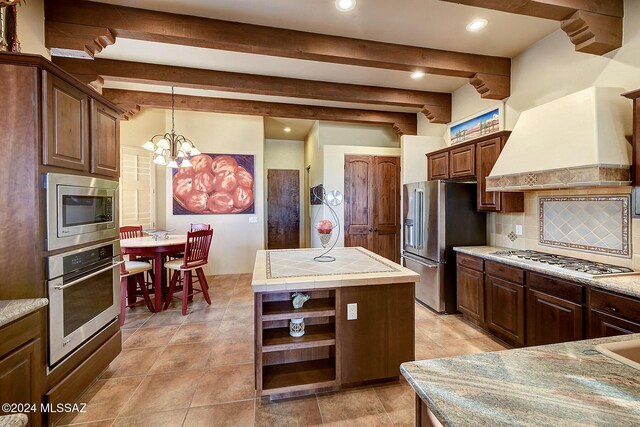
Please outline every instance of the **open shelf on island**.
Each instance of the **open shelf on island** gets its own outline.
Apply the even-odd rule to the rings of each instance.
[[[327,359],[323,359],[274,365],[266,366],[263,367],[263,390],[265,394],[275,394],[293,392],[306,389],[310,387],[330,387],[335,385],[336,376],[335,361],[334,357]]]
[[[273,320],[281,320],[295,318],[305,318],[316,317],[335,316],[335,298],[321,298],[317,299],[311,299],[305,303],[303,307],[299,309],[294,309],[290,300],[282,301],[271,301],[263,303],[263,309],[262,318],[264,321]]]
[[[305,327],[305,334],[301,337],[294,337],[290,336],[288,327],[268,329],[263,330],[263,343],[262,352],[269,352],[326,346],[331,345],[335,345],[335,324],[331,323],[323,323],[325,324],[309,325]]]

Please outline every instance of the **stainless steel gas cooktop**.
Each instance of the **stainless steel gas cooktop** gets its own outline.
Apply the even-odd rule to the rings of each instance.
[[[547,253],[530,250],[508,250],[495,252],[493,254],[501,257],[510,258],[517,258],[522,261],[534,265],[544,264],[554,270],[564,271],[568,273],[580,276],[592,278],[606,276],[636,274],[632,269],[625,267],[591,261],[567,256],[551,254]]]

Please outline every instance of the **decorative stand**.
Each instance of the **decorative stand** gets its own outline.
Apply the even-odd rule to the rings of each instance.
[[[318,187],[314,187],[314,197],[322,200],[322,204],[328,208],[335,222],[334,224],[331,220],[325,219],[321,220],[316,223],[315,228],[318,233],[322,247],[327,250],[322,254],[313,258],[316,262],[332,262],[336,260],[336,258],[327,254],[334,248],[339,239],[340,231],[340,222],[338,216],[332,206],[337,206],[341,204],[343,199],[342,193],[336,190],[334,190],[328,193],[322,187],[322,194],[320,195],[316,193]],[[335,239],[331,245],[330,244],[334,229],[338,230]]]

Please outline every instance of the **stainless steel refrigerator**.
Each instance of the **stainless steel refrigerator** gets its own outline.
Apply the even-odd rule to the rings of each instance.
[[[456,313],[456,257],[453,246],[486,245],[486,214],[476,212],[476,183],[449,182],[440,180],[405,184],[403,190],[403,262],[406,267],[420,274],[420,280],[416,285],[415,295],[417,300],[438,312]]]

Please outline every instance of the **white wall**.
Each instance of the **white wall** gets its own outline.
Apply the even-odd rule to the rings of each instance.
[[[256,250],[264,249],[264,134],[262,117],[231,115],[195,112],[176,111],[176,130],[191,139],[202,153],[251,154],[255,156],[254,187],[255,213],[246,215],[172,215],[172,188],[171,175],[164,166],[157,166],[157,187],[158,225],[184,234],[189,228],[191,223],[202,222],[210,223],[215,231],[208,265],[204,272],[208,274],[221,274],[250,273],[253,269]],[[160,110],[145,110],[127,122],[123,122],[121,129],[121,143],[127,145],[140,145],[153,135],[170,130],[171,122],[170,111]],[[249,223],[249,217],[258,217],[258,223]]]
[[[427,168],[426,153],[437,150],[446,146],[445,139],[441,136],[410,136],[406,135],[401,137],[402,169],[402,184],[427,180]]]
[[[52,58],[45,46],[45,36],[44,25],[45,21],[44,14],[44,0],[28,0],[17,7],[18,19],[17,25],[18,33],[18,38],[21,44],[21,49],[22,53],[29,53],[41,55],[48,59]]]
[[[305,183],[304,176],[305,172],[304,151],[304,141],[283,140],[265,139],[264,155],[265,161],[264,174],[265,178],[264,183],[265,187],[264,192],[265,214],[264,218],[265,230],[265,246],[268,242],[267,223],[268,219],[267,198],[268,187],[267,176],[268,169],[286,169],[299,171],[300,207],[300,248],[305,246],[305,222],[304,207],[305,201],[304,196],[305,192],[304,187]]]
[[[319,125],[320,143],[324,145],[372,146],[389,147],[395,148],[399,147],[399,137],[390,126],[384,126],[366,125],[349,123],[327,122],[321,121]]]

